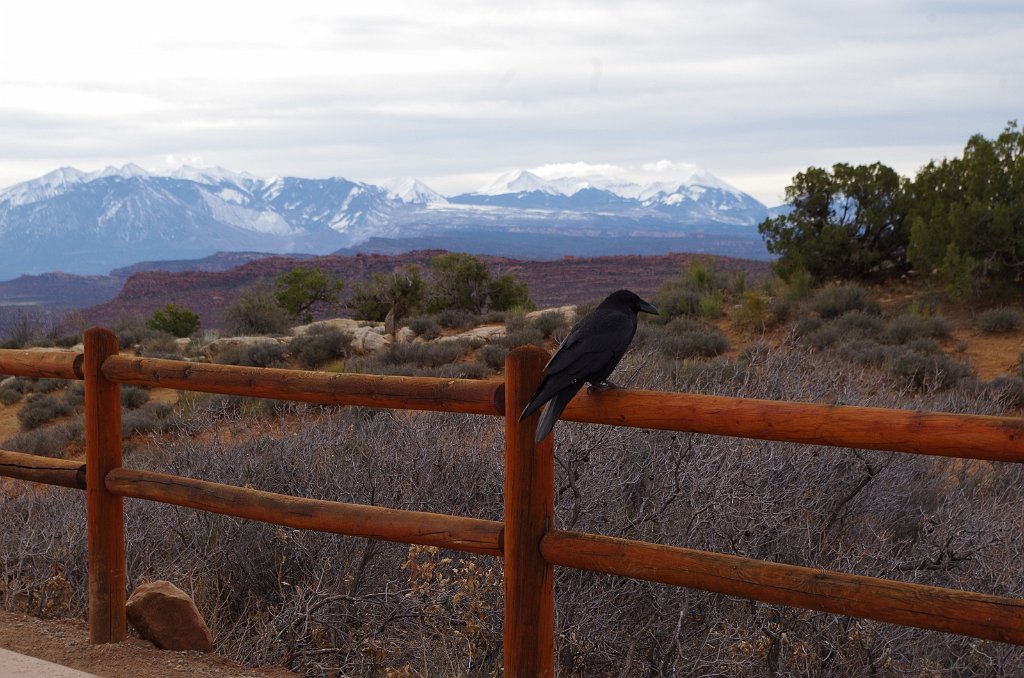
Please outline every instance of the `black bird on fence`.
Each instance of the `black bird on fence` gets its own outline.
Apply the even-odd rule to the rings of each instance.
[[[536,443],[548,435],[564,409],[586,382],[597,388],[615,388],[607,380],[629,347],[637,327],[637,316],[639,312],[658,314],[658,309],[629,290],[619,290],[609,296],[574,326],[545,367],[546,375],[520,417],[520,422],[534,413],[545,403],[549,403],[541,415],[535,438]]]

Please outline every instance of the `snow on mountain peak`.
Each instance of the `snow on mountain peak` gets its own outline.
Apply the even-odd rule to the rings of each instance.
[[[444,204],[448,202],[446,198],[415,178],[394,178],[382,181],[378,185],[388,191],[390,195],[408,204],[434,204],[439,203]]]
[[[219,166],[211,168],[202,168],[186,165],[182,165],[164,175],[170,178],[191,181],[202,184],[215,185],[223,183],[229,183],[240,185],[248,181],[258,181],[259,178],[246,172],[236,172]]]
[[[477,195],[492,195],[490,196],[538,191],[554,195],[561,193],[556,187],[528,170],[518,169],[501,175],[491,183],[477,191]]]

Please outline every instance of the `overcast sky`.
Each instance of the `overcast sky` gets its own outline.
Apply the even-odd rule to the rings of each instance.
[[[132,162],[158,171],[182,164],[225,167],[261,175],[338,176],[368,181],[411,175],[448,194],[478,189],[503,171],[565,163],[608,165],[639,180],[677,164],[696,164],[767,203],[778,204],[793,173],[814,166],[882,161],[909,176],[930,159],[959,154],[970,134],[997,135],[1010,119],[1024,119],[1024,2],[863,1],[847,4],[813,1],[551,2],[410,1],[406,2],[80,2],[7,2],[0,11],[0,188],[70,165],[86,171]]]

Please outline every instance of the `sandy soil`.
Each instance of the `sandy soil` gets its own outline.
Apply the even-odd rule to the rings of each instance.
[[[110,678],[165,678],[169,676],[283,678],[298,675],[279,667],[250,668],[236,664],[213,653],[203,653],[195,651],[161,651],[147,641],[132,637],[121,643],[100,645],[89,644],[87,624],[83,621],[67,619],[41,619],[23,614],[0,611],[0,647],[89,673]]]

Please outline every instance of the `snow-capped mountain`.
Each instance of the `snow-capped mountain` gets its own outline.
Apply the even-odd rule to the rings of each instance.
[[[446,198],[419,180],[412,178],[396,178],[383,181],[380,185],[390,193],[392,197],[396,198],[407,204],[444,204],[448,202]]]
[[[492,253],[555,257],[582,252],[609,252],[689,250],[765,257],[756,226],[769,213],[763,204],[699,168],[682,176],[641,185],[613,176],[562,176],[518,170],[504,174],[475,192],[446,198],[414,178],[396,179],[377,185],[340,178],[261,177],[219,168],[182,167],[163,174],[148,172],[135,164],[89,172],[66,167],[0,191],[0,279],[58,270],[70,273],[99,274],[143,260],[199,258],[220,251],[326,254],[337,250],[437,247]]]

